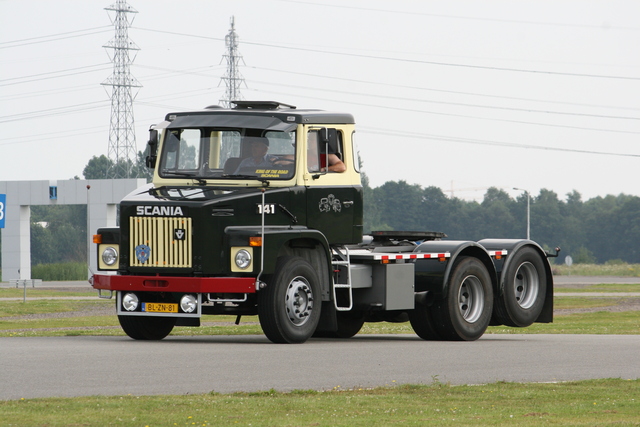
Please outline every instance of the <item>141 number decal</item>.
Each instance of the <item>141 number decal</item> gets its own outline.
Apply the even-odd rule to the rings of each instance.
[[[270,204],[257,204],[257,213],[261,215],[264,213],[265,214],[275,214],[276,212],[276,205],[272,203]]]

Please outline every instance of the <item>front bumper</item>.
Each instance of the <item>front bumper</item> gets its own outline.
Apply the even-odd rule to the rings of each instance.
[[[95,275],[90,279],[93,289],[115,291],[138,291],[161,292],[192,293],[239,293],[243,294],[256,292],[256,279],[251,277],[184,277],[162,276],[100,275]]]

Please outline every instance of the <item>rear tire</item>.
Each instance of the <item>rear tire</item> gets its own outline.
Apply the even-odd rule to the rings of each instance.
[[[118,319],[121,326],[125,333],[131,338],[137,340],[161,340],[167,336],[172,330],[175,325],[177,318],[173,317],[154,317],[136,316],[118,315]]]
[[[489,324],[491,317],[493,305],[493,290],[490,276],[484,264],[476,258],[470,257],[461,257],[454,266],[450,274],[445,298],[434,303],[432,310],[433,327],[441,339],[467,341],[476,340],[482,336]]]
[[[504,288],[502,294],[495,300],[495,318],[501,324],[514,327],[525,327],[531,325],[539,316],[544,306],[547,284],[544,263],[540,254],[534,249],[530,247],[523,249],[516,253],[503,274],[504,279]]]
[[[321,294],[319,282],[316,272],[308,262],[301,257],[287,256],[279,259],[276,265],[276,270],[264,289],[260,290],[258,294],[258,315],[261,326],[268,339],[275,343],[302,343],[308,340],[313,334],[319,322],[321,309]]]

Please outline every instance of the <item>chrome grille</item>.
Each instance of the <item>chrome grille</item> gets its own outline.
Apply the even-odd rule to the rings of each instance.
[[[186,268],[192,266],[192,219],[181,217],[130,217],[130,265],[136,267],[161,267],[165,268],[176,267]],[[176,231],[180,233],[185,232],[182,240],[176,238]],[[145,256],[144,252],[148,252]]]

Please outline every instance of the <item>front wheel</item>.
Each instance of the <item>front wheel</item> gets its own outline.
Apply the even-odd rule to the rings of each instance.
[[[260,290],[258,294],[258,315],[261,326],[268,339],[275,343],[303,343],[312,336],[319,322],[321,307],[321,296],[319,280],[315,271],[311,265],[301,257],[289,256],[278,259],[275,272],[268,282],[265,288]]]
[[[160,340],[166,337],[172,330],[178,318],[172,317],[154,317],[136,316],[118,315],[118,319],[121,326],[125,333],[131,338],[138,340]]]
[[[462,340],[467,341],[476,340],[482,336],[489,324],[491,317],[493,305],[493,291],[491,279],[486,267],[480,260],[472,257],[461,257],[454,266],[451,272],[445,298],[434,303],[432,307],[433,327],[439,338],[446,340]]]

